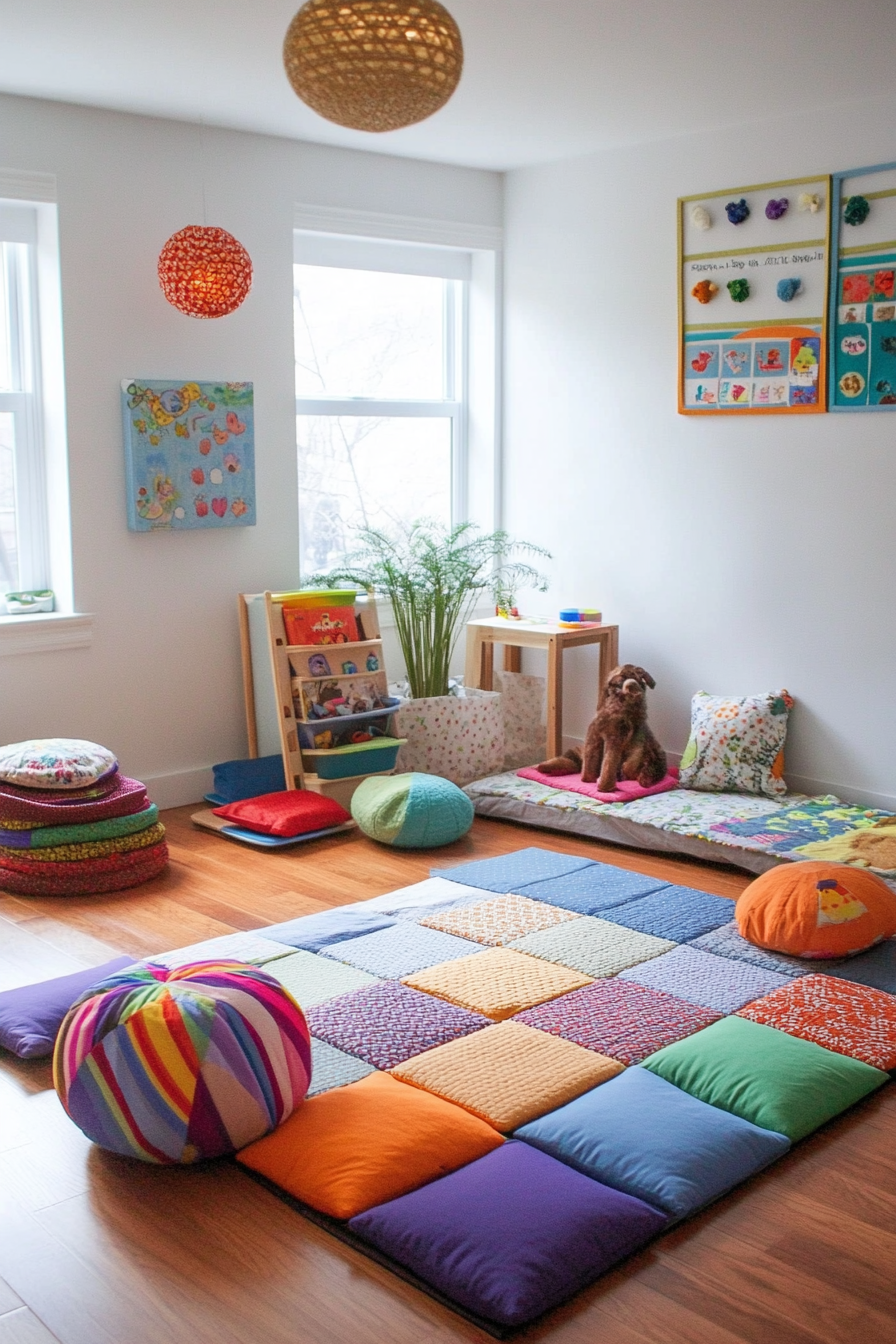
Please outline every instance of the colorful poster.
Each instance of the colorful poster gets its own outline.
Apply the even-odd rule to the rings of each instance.
[[[121,384],[126,463],[128,526],[133,531],[175,530],[255,525],[254,430],[253,384],[125,379]]]
[[[829,404],[832,410],[883,410],[896,406],[896,165],[886,165],[836,174],[833,181],[834,245],[832,252],[831,346],[830,355],[831,374]]]
[[[680,350],[679,409],[682,413],[819,412],[825,409],[827,351],[826,330],[830,188],[828,177],[727,190],[679,200],[680,283]]]

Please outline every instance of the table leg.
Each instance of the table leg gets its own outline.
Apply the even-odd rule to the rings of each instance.
[[[479,685],[484,690],[493,690],[494,644],[490,641],[483,641],[481,648],[481,673]]]
[[[549,638],[547,649],[547,753],[548,759],[562,754],[562,696],[563,692],[562,669],[562,646],[555,638]]]
[[[504,645],[504,670],[516,673],[521,672],[521,647],[512,645]]]
[[[468,626],[466,634],[466,648],[464,682],[465,686],[475,689],[481,687],[482,665],[482,652],[483,642],[481,629]]]

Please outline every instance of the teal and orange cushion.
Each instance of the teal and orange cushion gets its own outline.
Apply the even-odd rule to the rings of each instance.
[[[795,1143],[890,1080],[887,1072],[770,1027],[732,1015],[648,1057],[642,1066],[698,1099],[739,1116],[762,1128],[785,1135]]]
[[[129,967],[93,986],[68,1012],[57,1037],[53,1062],[54,1083],[65,1111],[92,1141],[114,1152],[156,1164],[189,1163],[230,1153],[275,1128],[303,1100],[310,1081],[311,1051],[308,1029],[299,1006],[278,983],[257,968],[234,962],[203,962],[172,969],[144,963]]]
[[[470,1163],[500,1146],[504,1140],[493,1128],[457,1106],[378,1072],[307,1100],[278,1130],[241,1151],[237,1160],[313,1208],[336,1219],[347,1219],[373,1206],[398,1197]]]

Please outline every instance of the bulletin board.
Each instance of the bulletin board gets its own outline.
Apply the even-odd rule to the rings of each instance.
[[[832,186],[832,237],[831,260],[830,381],[829,408],[833,410],[896,410],[896,248],[896,163],[834,174]]]
[[[686,414],[817,413],[826,410],[827,304],[829,273],[831,182],[827,176],[748,186],[678,199],[680,355],[679,411]]]

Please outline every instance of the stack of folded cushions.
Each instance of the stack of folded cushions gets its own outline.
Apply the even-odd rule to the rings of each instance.
[[[145,785],[120,774],[115,756],[104,747],[78,739],[35,739],[0,748],[0,889],[14,894],[64,896],[115,891],[139,885],[160,873],[169,860],[164,827],[158,820],[158,808],[148,800]]]

